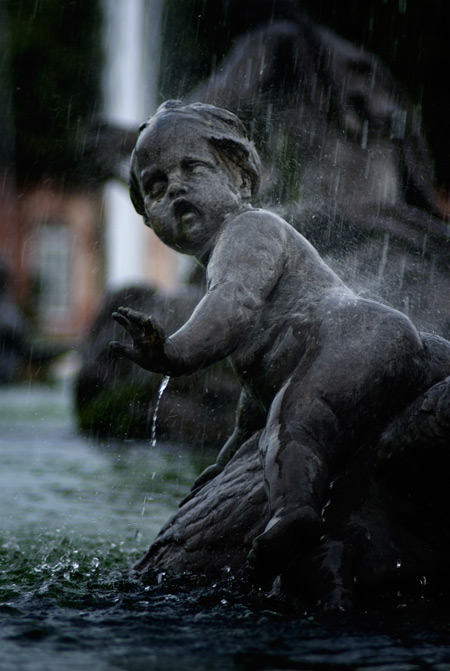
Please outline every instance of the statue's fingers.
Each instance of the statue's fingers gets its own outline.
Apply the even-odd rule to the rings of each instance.
[[[117,322],[126,328],[127,330],[134,339],[142,339],[146,337],[152,336],[160,332],[152,318],[152,317],[142,312],[128,308],[120,307],[113,315]]]
[[[130,324],[128,320],[125,316],[118,312],[112,312],[112,317],[116,322],[127,330],[129,330],[130,326]]]
[[[165,339],[165,333],[163,327],[159,323],[154,317],[148,316],[143,324],[144,329],[147,337],[152,337],[152,339],[156,341]]]
[[[116,341],[112,341],[109,346],[112,352],[116,355],[122,357],[128,358],[132,359],[133,346],[129,345]]]
[[[144,332],[147,337],[152,336],[159,335],[161,330],[158,324],[154,318],[148,315],[143,317],[140,323],[140,325]]]
[[[135,310],[131,308],[119,307],[117,310],[117,312],[128,320],[129,322],[142,327],[146,323],[149,318],[146,314],[140,311]]]

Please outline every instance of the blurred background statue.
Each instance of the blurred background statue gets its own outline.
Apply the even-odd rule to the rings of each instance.
[[[208,102],[236,111],[252,130],[254,141],[261,150],[266,170],[261,199],[264,205],[280,210],[327,258],[336,271],[357,291],[378,298],[404,311],[421,327],[447,334],[450,326],[450,314],[445,298],[448,290],[450,250],[447,240],[447,225],[441,220],[434,189],[434,168],[416,110],[387,69],[378,59],[299,14],[288,20],[273,20],[248,32],[238,39],[217,72],[188,95],[188,99]]]
[[[232,0],[214,7],[209,3],[200,15],[200,35],[191,44],[183,31],[180,45],[175,44],[177,2],[167,3],[160,81],[165,96],[212,103],[234,111],[243,119],[263,159],[264,169],[259,204],[280,213],[313,243],[328,263],[356,293],[382,301],[405,312],[419,328],[450,336],[450,305],[447,299],[450,288],[448,227],[436,188],[433,159],[422,126],[418,108],[378,57],[312,20],[302,10],[305,4],[287,0],[276,2],[246,2],[242,12]],[[110,174],[124,180],[127,162],[137,135],[137,128],[121,129],[102,124],[95,131],[94,151]],[[189,77],[189,64],[200,51],[202,34],[210,40],[220,32],[219,47],[225,52],[210,76],[193,87],[196,72]],[[90,374],[92,347],[87,348],[91,355],[85,355],[81,378]],[[84,407],[79,383],[77,408]],[[187,68],[180,52],[186,50]],[[112,368],[107,380],[118,374]]]

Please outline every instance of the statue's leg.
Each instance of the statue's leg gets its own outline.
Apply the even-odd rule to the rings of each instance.
[[[260,451],[264,467],[264,476],[270,500],[271,514],[278,517],[282,511],[305,506],[311,507],[320,516],[324,498],[324,490],[329,480],[328,452],[330,448],[329,442],[337,439],[341,432],[339,421],[330,405],[307,384],[300,392],[295,377],[282,389],[273,402],[266,427],[260,441]]]
[[[341,328],[341,337],[322,342],[317,357],[304,366],[302,362],[274,399],[260,443],[260,447],[270,508],[270,519],[263,533],[255,539],[249,559],[251,566],[263,579],[283,572],[286,562],[312,546],[322,534],[322,510],[330,495],[328,487],[332,478],[353,454],[355,449],[373,443],[393,414],[400,411],[420,388],[421,372],[421,342],[403,317],[373,320],[370,314],[363,329],[358,330],[358,322],[353,318],[352,328]]]
[[[329,404],[314,393],[308,393],[308,385],[300,387],[304,392],[299,391],[298,380],[294,375],[281,390],[273,401],[266,426],[260,440],[260,449],[264,470],[264,476],[270,504],[270,520],[264,532],[255,539],[249,559],[250,567],[261,582],[283,570],[284,563],[319,539],[322,529],[321,512],[330,475],[329,468],[328,443],[341,433],[339,423]]]

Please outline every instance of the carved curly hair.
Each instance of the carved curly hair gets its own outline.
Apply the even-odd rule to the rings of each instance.
[[[227,110],[203,103],[195,103],[187,105],[181,101],[169,100],[161,105],[154,116],[140,126],[139,130],[140,134],[147,128],[151,120],[163,116],[182,116],[198,122],[204,139],[211,144],[216,151],[224,160],[235,164],[249,181],[252,196],[256,195],[259,188],[261,169],[261,165],[258,153],[247,137],[245,127],[238,117]],[[130,197],[136,211],[145,218],[145,210],[135,158],[135,154],[133,150],[130,169]]]

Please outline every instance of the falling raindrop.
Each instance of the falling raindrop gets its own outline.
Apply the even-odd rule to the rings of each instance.
[[[145,514],[147,501],[148,503],[154,499],[151,496],[145,495],[143,501],[141,512],[141,513],[142,518]],[[136,530],[136,534],[139,533],[139,530]]]

